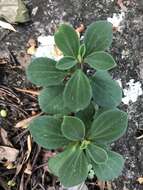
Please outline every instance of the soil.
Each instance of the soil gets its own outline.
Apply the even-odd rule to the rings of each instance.
[[[30,12],[31,13],[34,8],[39,7],[36,15],[31,15],[31,21],[25,24],[15,26],[18,32],[16,33],[1,29],[0,30],[0,39],[1,43],[0,50],[0,109],[6,109],[8,113],[7,118],[0,118],[0,127],[5,129],[11,142],[20,152],[19,156],[15,163],[17,169],[14,168],[9,170],[0,163],[0,190],[6,190],[10,189],[15,190],[26,190],[59,189],[59,184],[56,179],[48,173],[46,165],[42,164],[47,162],[47,158],[52,153],[40,148],[34,142],[32,145],[32,152],[29,159],[24,161],[27,154],[27,140],[28,134],[27,130],[14,128],[17,122],[22,120],[39,112],[39,109],[36,96],[31,95],[27,93],[20,92],[15,88],[37,90],[37,88],[27,81],[24,68],[26,63],[22,61],[21,52],[25,52],[27,43],[29,38],[34,37],[36,38],[40,35],[44,35],[53,34],[58,24],[64,21],[71,23],[73,26],[77,27],[82,23],[86,26],[96,20],[105,19],[108,17],[112,17],[113,13],[120,13],[121,9],[117,5],[116,1],[106,0],[94,1],[96,0],[40,0],[27,0],[26,2]],[[143,83],[143,5],[142,0],[127,0],[123,2],[127,8],[126,16],[123,22],[123,27],[122,32],[114,32],[114,41],[111,50],[118,64],[118,67],[112,71],[113,77],[122,81],[123,87],[126,87],[127,82],[132,78]],[[111,182],[112,190],[142,190],[143,186],[136,180],[140,177],[143,177],[143,138],[137,139],[136,137],[143,134],[143,96],[140,96],[136,102],[126,105],[122,104],[121,108],[129,113],[129,123],[127,132],[122,138],[112,145],[113,149],[122,154],[126,160],[124,169],[122,175],[117,179]],[[89,189],[99,189],[95,183],[95,179],[87,182]],[[27,166],[28,160],[32,168],[32,175],[24,174],[24,171]],[[13,179],[17,183],[11,188],[7,186],[7,182]],[[124,50],[129,53],[124,57],[122,55]],[[22,166],[20,172],[17,170]]]

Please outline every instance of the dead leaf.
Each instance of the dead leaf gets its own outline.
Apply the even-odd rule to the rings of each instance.
[[[107,188],[108,190],[112,190],[112,186],[110,182],[107,181],[106,184],[107,182]]]
[[[143,184],[143,177],[140,177],[136,180],[141,184]]]
[[[15,128],[27,128],[30,122],[35,118],[41,115],[43,113],[39,113],[41,114],[38,114],[34,116],[28,118],[21,121],[16,124]]]
[[[0,160],[6,160],[10,162],[14,162],[16,159],[19,153],[19,151],[17,149],[5,146],[0,146]]]
[[[84,25],[83,24],[79,24],[81,25],[77,28],[76,27],[76,32],[80,33],[84,31],[85,29]]]
[[[0,17],[4,18],[4,19],[10,23],[23,23],[29,21],[29,14],[27,9],[23,1],[24,0],[0,0]]]
[[[30,162],[28,162],[25,170],[24,169],[24,173],[28,174],[29,175],[33,174],[32,173],[32,167]]]
[[[0,128],[0,136],[2,141],[4,145],[9,146],[13,147],[11,146],[13,146],[11,142],[10,142],[8,138],[7,131],[2,128]]]
[[[34,55],[36,51],[37,45],[37,41],[35,39],[31,38],[28,40],[27,47],[28,47],[27,51],[27,54],[32,55]]]
[[[101,181],[99,180],[98,179],[97,184],[100,188],[102,190],[106,189],[105,188],[105,181]]]
[[[81,183],[83,184],[80,184],[76,186],[68,188],[62,188],[65,190],[88,190],[88,188],[85,183]]]
[[[40,93],[39,91],[28,90],[26,89],[14,88],[18,91],[23,92],[34,95],[38,96]]]
[[[15,28],[10,24],[6,22],[2,21],[0,21],[0,27],[2,27],[2,28],[10,30],[16,32]]]
[[[22,68],[26,69],[30,63],[31,61],[31,56],[26,53],[27,52],[21,51],[17,57],[17,60],[20,64]]]
[[[4,163],[4,166],[8,169],[12,169],[16,168],[16,164],[15,166],[12,162],[6,161],[8,162]]]
[[[123,1],[125,0],[117,0],[117,4],[121,9],[122,10],[126,12],[127,10],[126,6],[123,4]]]

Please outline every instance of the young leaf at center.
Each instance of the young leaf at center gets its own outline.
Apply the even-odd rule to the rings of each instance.
[[[77,64],[77,60],[73,57],[69,56],[66,56],[62,58],[57,62],[56,67],[57,69],[62,70],[67,70],[71,68]]]
[[[65,106],[67,107],[74,112],[76,112],[85,108],[89,105],[92,95],[92,91],[91,86],[89,80],[85,74],[84,74],[82,70],[78,69],[72,76],[66,84],[64,91],[63,97],[64,99]]]
[[[70,116],[64,116],[64,117],[61,128],[63,135],[68,139],[74,141],[83,140],[83,139],[85,135],[85,127],[83,122],[78,118]]]

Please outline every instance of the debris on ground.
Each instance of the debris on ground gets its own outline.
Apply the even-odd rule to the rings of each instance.
[[[123,2],[125,0],[117,0],[117,4],[121,9],[122,10],[126,12],[127,10],[127,9]]]
[[[143,184],[143,177],[140,177],[136,180],[141,184]]]
[[[142,86],[140,82],[138,80],[136,83],[134,79],[130,79],[130,80],[127,84],[128,87],[124,89],[123,88],[124,97],[122,98],[122,102],[127,105],[131,102],[133,102],[133,103],[137,101],[138,97],[142,95],[143,93]]]
[[[14,162],[16,159],[19,153],[19,149],[18,151],[17,149],[6,146],[0,146],[0,161],[6,160],[10,162]]]
[[[23,120],[18,122],[15,126],[15,128],[23,128],[23,129],[27,128],[30,122],[35,118],[41,115],[41,113],[36,115],[35,115],[27,118]]]
[[[16,29],[10,24],[4,21],[0,21],[0,27],[2,27],[2,28],[10,30],[16,32]]]
[[[113,29],[115,29],[117,31],[122,32],[123,25],[122,24],[125,17],[125,12],[121,11],[121,13],[119,14],[115,13],[114,12],[113,17],[108,17],[107,20],[108,22],[112,23],[113,27]]]
[[[37,41],[35,39],[31,38],[28,40],[27,47],[29,48],[27,50],[27,54],[32,55],[34,55],[36,52],[37,45]]]
[[[1,0],[0,3],[0,18],[2,18],[6,20],[8,22],[12,24],[21,23],[22,23],[26,22],[30,20],[28,10],[23,0]]]

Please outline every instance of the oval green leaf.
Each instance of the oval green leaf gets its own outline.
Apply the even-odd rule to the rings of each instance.
[[[111,55],[105,52],[99,51],[101,52],[95,52],[89,55],[85,58],[84,62],[87,63],[93,68],[97,70],[109,70],[115,67],[116,65],[116,63]]]
[[[62,70],[67,70],[71,68],[77,64],[77,60],[73,57],[69,56],[66,56],[64,57],[57,62],[56,67],[57,69]]]
[[[85,135],[85,127],[83,122],[78,118],[70,116],[64,116],[64,117],[61,128],[63,134],[66,138],[70,140],[75,141],[83,140]]]
[[[86,31],[85,34],[84,38],[84,42],[86,47],[86,55],[88,55],[92,53],[92,52],[99,51],[103,51],[109,48],[112,42],[113,35],[112,28],[112,24],[110,22],[104,21],[97,21],[90,25],[89,26]]]
[[[61,120],[53,118],[52,116],[40,116],[32,121],[29,126],[29,129],[33,137],[35,142],[37,143],[41,146],[48,149],[54,149],[62,147],[69,144],[70,141],[63,136],[61,132]]]
[[[105,163],[108,159],[108,157],[107,153],[104,149],[99,146],[92,143],[90,144],[89,144],[86,150],[86,152],[88,156],[93,161],[97,164]]]
[[[106,143],[113,142],[113,141],[118,139],[119,138],[125,133],[127,126],[128,121],[127,116],[127,115],[125,112],[117,110],[118,109],[111,109],[113,110],[106,111],[104,112],[95,119],[92,124],[91,129],[90,129],[88,134],[88,138],[93,140],[95,141],[99,141],[103,143],[106,142]]]
[[[48,87],[42,90],[38,98],[40,107],[44,113],[45,112],[51,114],[66,114],[71,112],[66,108],[64,106],[63,98],[63,94],[64,86],[60,85],[58,86],[56,86]]]
[[[62,184],[66,187],[71,187],[79,184],[85,181],[88,175],[88,164],[87,160],[83,151],[78,148],[75,152],[68,157],[62,166],[59,171],[59,178]]]
[[[111,180],[118,177],[121,173],[124,165],[124,161],[123,157],[119,154],[115,152],[111,151],[106,152],[108,153],[108,159],[106,163],[104,164],[95,164],[95,162],[92,163],[93,168],[96,175],[99,180],[106,181]]]
[[[66,75],[66,73],[62,71],[60,71],[55,68],[56,66],[56,62],[53,60],[46,58],[36,58],[38,59],[34,59],[28,67],[27,72],[28,79],[35,84],[41,86],[51,86],[60,84],[62,82]]]
[[[122,98],[122,91],[120,87],[117,82],[112,79],[108,72],[104,71],[97,71],[93,77],[91,79],[91,83],[93,94],[93,99],[96,104],[103,107],[113,108],[118,106],[121,102]]]
[[[85,74],[84,74],[82,70],[78,69],[80,70],[75,71],[75,72],[66,84],[63,96],[64,98],[64,102],[66,107],[67,107],[74,112],[76,112],[85,108],[89,105],[92,95],[92,91],[91,86],[89,80]]]
[[[73,27],[70,27],[72,26],[66,24],[62,24],[59,28],[57,32],[56,32],[54,36],[55,40],[55,42],[58,47],[64,54],[65,55],[69,56],[73,56],[73,57],[77,58],[80,44],[78,35],[77,34]]]

